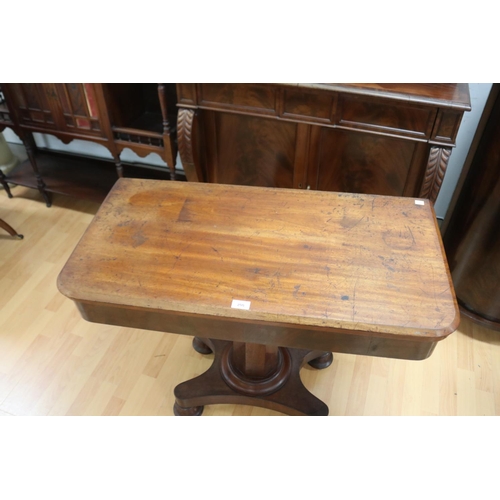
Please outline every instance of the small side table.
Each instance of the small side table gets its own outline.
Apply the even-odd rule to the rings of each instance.
[[[200,415],[207,404],[231,403],[261,406],[294,415],[328,415],[328,407],[303,386],[298,373],[305,362],[322,369],[332,363],[331,351],[418,360],[430,356],[437,343],[458,328],[459,313],[433,209],[428,200],[395,197],[208,184],[122,179],[118,180],[57,279],[60,292],[75,301],[84,319],[95,322],[195,336],[194,347],[198,352],[215,352],[213,367],[199,377],[176,386],[176,415]]]

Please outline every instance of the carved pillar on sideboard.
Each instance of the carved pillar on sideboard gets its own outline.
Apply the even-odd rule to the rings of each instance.
[[[196,112],[193,109],[179,108],[178,115],[177,132],[179,152],[187,180],[191,182],[197,182],[202,180],[197,169],[194,156],[193,125]]]
[[[451,156],[451,148],[435,146],[431,147],[426,170],[424,176],[420,193],[420,198],[428,198],[433,203],[435,203],[443,182],[450,156]]]

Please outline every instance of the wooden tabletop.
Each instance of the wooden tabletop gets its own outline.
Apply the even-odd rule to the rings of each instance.
[[[394,197],[239,186],[131,179],[120,179],[111,191],[58,278],[59,290],[88,312],[93,306],[115,310],[114,318],[108,318],[108,312],[87,319],[123,325],[126,310],[160,314],[166,312],[182,320],[191,317],[226,319],[243,323],[284,325],[293,329],[279,341],[303,345],[308,339],[294,340],[297,329],[320,332],[323,340],[332,332],[357,333],[393,338],[438,341],[457,329],[459,316],[453,289],[433,209],[427,200]],[[160,328],[144,319],[129,326],[155,329]],[[272,333],[261,332],[259,342],[272,343]],[[164,325],[163,331],[183,330],[174,323]],[[224,332],[219,338],[230,338],[230,333]],[[187,330],[179,333],[201,334]]]

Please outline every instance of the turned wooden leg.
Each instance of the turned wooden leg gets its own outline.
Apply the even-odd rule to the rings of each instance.
[[[177,175],[175,167],[175,163],[171,165],[168,162],[167,164],[169,168],[169,178],[174,181],[177,180]]]
[[[51,207],[52,203],[50,196],[46,189],[46,186],[40,173],[38,167],[36,160],[36,145],[34,140],[32,134],[28,133],[24,133],[21,138],[26,149],[27,155],[30,161],[30,163],[34,172],[37,183],[37,187],[44,199],[47,207]]]
[[[176,159],[175,157],[176,149],[173,138],[171,134],[171,126],[168,117],[168,112],[165,83],[158,83],[158,95],[162,114],[163,128],[164,155],[164,159],[170,171],[170,180],[176,180],[176,174],[175,165]]]
[[[24,236],[20,234],[17,233],[11,226],[1,219],[0,220],[0,227],[7,231],[11,236],[14,236],[18,238],[19,239],[23,239]]]
[[[178,385],[174,390],[176,400],[174,408],[174,414],[190,416],[202,414],[204,406],[208,404],[239,404],[263,407],[291,415],[328,415],[328,406],[308,391],[302,383],[299,372],[304,363],[326,357],[324,352],[268,346],[257,344],[223,341],[211,339],[197,340],[196,345],[202,344],[214,353],[214,362],[206,372],[195,378]]]
[[[10,187],[7,182],[6,177],[3,171],[0,168],[0,182],[4,188],[9,198],[13,198],[12,193],[11,195]]]
[[[123,166],[121,160],[119,156],[118,155],[115,159],[115,165],[118,178],[123,178]]]

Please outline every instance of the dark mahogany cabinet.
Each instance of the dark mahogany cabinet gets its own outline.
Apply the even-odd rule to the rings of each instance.
[[[175,163],[177,148],[175,137],[176,109],[175,84],[27,83],[9,83],[1,86],[5,101],[0,109],[0,131],[10,126],[24,142],[30,163],[22,165],[8,177],[8,183],[38,188],[50,206],[50,191],[96,198],[102,200],[116,180],[124,175],[124,168],[120,156],[126,147],[141,157],[156,153],[168,164],[169,172],[164,172],[162,177],[176,179]],[[38,150],[33,137],[34,132],[54,135],[66,144],[75,139],[90,141],[100,144],[108,149],[113,159],[113,166],[108,162]],[[137,175],[137,168],[130,167],[133,175]]]
[[[500,84],[493,84],[487,106],[492,106],[483,130],[478,132],[474,140],[478,139],[477,149],[470,153],[470,168],[464,172],[457,193],[456,203],[446,221],[448,223],[444,231],[443,240],[457,297],[462,313],[471,319],[483,325],[500,331]]]
[[[179,152],[188,180],[261,186],[423,197],[436,201],[463,114],[471,109],[468,84],[177,84]]]

